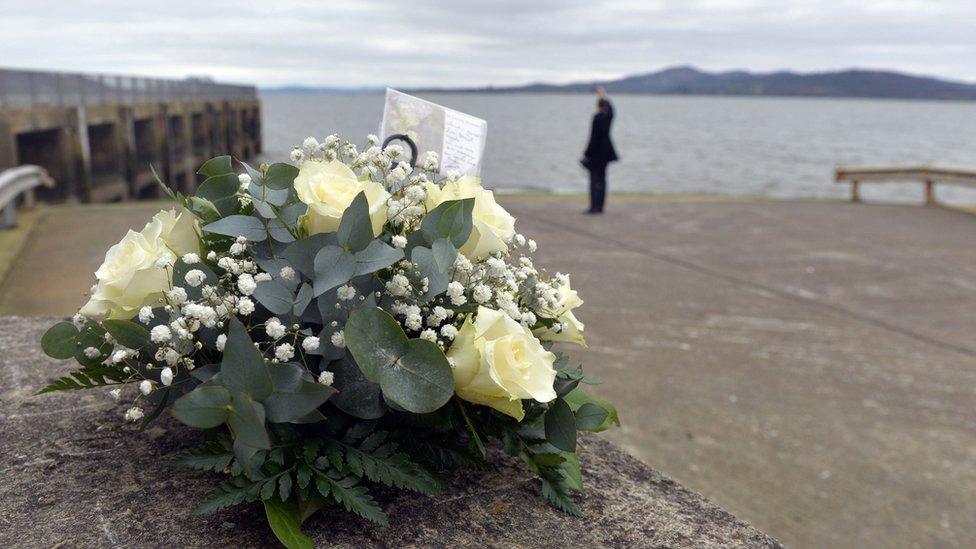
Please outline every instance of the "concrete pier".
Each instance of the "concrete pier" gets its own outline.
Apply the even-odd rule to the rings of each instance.
[[[603,434],[632,454],[791,547],[976,547],[976,357],[976,216],[939,207],[747,200],[611,198],[606,216],[584,216],[584,198],[503,196],[498,199],[518,220],[518,229],[538,241],[537,265],[569,273],[585,304],[577,315],[585,323],[589,348],[571,351],[591,375],[605,381],[592,390],[619,405],[623,427]],[[130,227],[139,228],[163,203],[64,205],[37,210],[35,227],[0,287],[0,315],[69,315],[80,305],[106,249]],[[9,387],[22,386],[68,367],[24,362]],[[10,413],[59,415],[37,402]],[[47,458],[24,451],[24,463]],[[25,348],[37,342],[28,338],[17,343]],[[111,495],[101,501],[106,514]]]
[[[55,188],[38,191],[39,198],[46,202],[78,201],[101,202],[159,197],[159,191],[150,170],[150,164],[172,187],[191,193],[198,183],[195,171],[207,158],[225,153],[246,160],[261,152],[260,104],[254,87],[220,84],[205,80],[168,80],[132,77],[53,73],[0,69],[0,169],[28,163],[45,167],[57,183]]]

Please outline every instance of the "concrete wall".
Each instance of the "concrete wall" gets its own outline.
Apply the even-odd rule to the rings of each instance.
[[[58,184],[54,189],[39,189],[39,199],[50,202],[72,201],[99,202],[158,197],[158,190],[150,170],[151,164],[171,187],[190,193],[199,183],[195,171],[207,158],[227,153],[246,161],[261,152],[260,103],[255,97],[229,100],[211,99],[155,101],[86,105],[40,105],[0,109],[0,169],[26,164],[37,164],[48,170]]]

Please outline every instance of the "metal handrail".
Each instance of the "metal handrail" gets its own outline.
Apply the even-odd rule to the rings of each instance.
[[[69,106],[124,104],[171,101],[255,99],[257,92],[255,86],[219,83],[206,78],[167,79],[120,75],[55,72],[0,68],[0,108],[28,108],[36,106]]]
[[[25,193],[25,202],[28,207],[34,206],[34,189],[40,186],[53,187],[55,183],[46,170],[38,166],[32,165],[25,165],[0,171],[0,210],[2,214],[0,218],[0,228],[11,227],[16,224],[16,198]]]
[[[835,182],[840,183],[851,182],[852,201],[860,201],[859,184],[867,182],[889,182],[918,181],[925,183],[925,204],[935,204],[934,187],[936,183],[944,184],[970,186],[976,187],[976,168],[924,165],[907,165],[905,166],[835,166]]]

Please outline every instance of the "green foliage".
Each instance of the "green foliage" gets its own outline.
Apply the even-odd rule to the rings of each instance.
[[[605,418],[600,424],[595,427],[590,425],[591,419],[586,417],[582,418],[584,427],[579,427],[580,429],[595,432],[601,432],[615,425],[619,427],[620,423],[616,408],[609,401],[593,397],[589,395],[584,391],[577,387],[568,393],[563,397],[573,411],[578,414],[579,410],[586,404],[593,404],[603,409],[607,414]],[[584,416],[590,413],[588,411],[584,411]]]
[[[180,398],[174,403],[172,413],[180,421],[192,427],[206,429],[215,427],[224,423],[228,420],[231,409],[231,393],[223,386],[211,383],[207,383],[199,386],[191,392]]]
[[[329,245],[323,248],[316,253],[314,260],[314,276],[313,281],[314,293],[316,297],[349,281],[356,273],[356,261],[353,255],[341,247]]]
[[[448,238],[442,237],[435,240],[430,247],[416,246],[411,250],[411,261],[417,265],[419,270],[428,280],[428,291],[424,298],[429,299],[445,292],[451,280],[454,262],[457,257],[457,250]]]
[[[545,435],[548,442],[557,448],[569,452],[575,452],[577,434],[576,419],[572,410],[565,400],[556,398],[551,404],[545,415]]]
[[[196,192],[196,197],[205,199],[211,203],[221,216],[227,216],[236,211],[239,206],[237,194],[240,187],[240,183],[237,175],[232,172],[222,174],[209,176],[199,187]]]
[[[360,192],[342,214],[337,233],[338,244],[347,250],[356,251],[363,250],[374,238],[368,202],[364,192]]]
[[[454,384],[452,371],[442,350],[435,343],[421,339],[408,339],[400,326],[392,316],[377,307],[361,307],[350,314],[345,329],[346,344],[366,378],[379,384],[384,396],[392,402],[410,412],[421,414],[433,412],[448,402],[453,394]]]
[[[87,366],[72,372],[68,375],[52,381],[37,393],[40,394],[58,391],[88,389],[123,382],[128,376],[117,367],[103,365]]]
[[[317,409],[337,391],[333,388],[303,379],[303,369],[295,364],[280,364],[270,370],[275,390],[264,402],[268,421],[278,423],[295,422]]]
[[[271,312],[277,315],[284,315],[292,311],[295,304],[295,299],[291,291],[278,281],[274,280],[266,280],[257,283],[256,288],[252,296],[267,309]]]
[[[232,163],[232,158],[228,155],[223,155],[212,158],[207,161],[198,169],[197,174],[209,177],[213,177],[233,172]]]
[[[379,240],[373,240],[363,249],[357,252],[354,257],[356,264],[354,276],[359,276],[372,273],[389,267],[404,257],[403,251],[390,246]]]
[[[274,163],[268,167],[262,183],[272,190],[284,190],[292,188],[299,171],[296,167],[286,163]]]
[[[203,262],[188,264],[181,258],[175,262],[173,269],[173,276],[174,284],[178,286],[183,287],[189,300],[200,300],[204,285],[216,285],[218,282],[218,276]],[[198,270],[204,273],[205,277],[203,282],[199,285],[195,287],[191,286],[185,282],[186,274],[193,270]]]
[[[229,327],[221,367],[221,381],[230,391],[246,393],[252,398],[259,401],[264,399],[272,393],[274,388],[270,374],[260,351],[255,348],[244,326],[239,320],[233,318],[228,322]]]
[[[139,350],[152,346],[149,337],[149,333],[146,328],[129,320],[106,320],[101,323],[103,328],[117,341],[122,345],[130,349]]]
[[[221,437],[221,439],[208,442],[179,454],[172,460],[172,464],[179,467],[196,470],[217,472],[221,472],[228,468],[234,457],[233,449],[228,437]]]
[[[428,246],[441,238],[448,238],[455,248],[461,247],[469,238],[472,228],[472,213],[475,200],[471,198],[459,200],[447,201],[442,203],[428,213],[421,222],[420,232]]]
[[[263,501],[268,523],[277,539],[288,549],[312,549],[314,545],[313,541],[301,531],[301,514],[297,506],[293,503],[276,498],[271,498]]]
[[[398,444],[386,441],[388,433],[381,431],[376,431],[360,442],[358,446],[343,442],[333,442],[330,448],[330,459],[334,465],[341,460],[339,456],[341,447],[345,455],[345,462],[352,473],[359,477],[365,477],[374,482],[409,490],[428,495],[437,495],[447,488],[445,482],[414,462],[409,455],[400,451]]]
[[[388,518],[372,497],[366,487],[359,484],[359,479],[353,476],[347,476],[339,478],[332,478],[337,475],[329,475],[318,473],[315,477],[315,485],[321,495],[326,498],[331,497],[337,503],[341,504],[345,509],[384,527],[388,524]]]
[[[79,330],[70,322],[60,322],[48,329],[42,337],[41,341],[42,349],[49,357],[57,359],[68,359],[74,357],[76,350],[76,341],[79,335]]]
[[[367,420],[375,419],[381,417],[386,410],[382,397],[382,392],[379,385],[366,379],[359,367],[344,357],[331,363],[328,369],[334,373],[334,385],[339,391],[330,401],[344,412],[356,418]]]
[[[586,431],[595,431],[600,428],[609,417],[609,412],[604,408],[591,402],[586,402],[579,407],[575,414],[577,428]]]
[[[296,269],[308,278],[313,278],[315,274],[314,262],[319,251],[328,246],[338,246],[336,238],[334,234],[319,233],[297,241],[289,245],[281,255],[285,259]]]
[[[233,237],[242,236],[252,242],[260,242],[266,240],[268,236],[268,232],[264,222],[260,219],[256,217],[248,215],[230,215],[203,226],[203,230],[208,233],[228,236]]]

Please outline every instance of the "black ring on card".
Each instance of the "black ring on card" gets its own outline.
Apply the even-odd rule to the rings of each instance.
[[[411,168],[415,168],[418,155],[418,148],[414,141],[411,138],[404,134],[394,134],[387,137],[382,144],[382,148],[384,149],[393,141],[402,141],[406,142],[410,149],[411,153],[411,157],[409,163]]]

